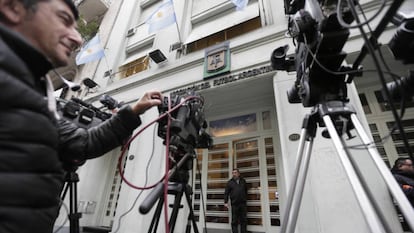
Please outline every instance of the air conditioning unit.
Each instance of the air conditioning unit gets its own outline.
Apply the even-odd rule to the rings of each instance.
[[[136,30],[136,28],[130,28],[127,32],[127,37],[129,37],[135,34]]]
[[[180,50],[178,51],[183,50],[184,46],[181,42],[177,42],[171,45],[170,46],[170,51],[178,50]]]

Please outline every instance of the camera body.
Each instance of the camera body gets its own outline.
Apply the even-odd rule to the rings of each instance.
[[[74,123],[80,127],[87,129],[97,125],[110,118],[112,115],[108,113],[104,112],[97,108],[77,98],[73,98],[70,100],[57,99],[57,109],[61,116],[66,119]]]
[[[207,127],[207,123],[205,119],[202,97],[193,93],[189,93],[181,96],[179,95],[171,96],[171,98],[166,97],[162,100],[162,104],[158,106],[158,110],[161,115],[180,104],[183,104],[169,114],[172,119],[168,129],[168,117],[164,117],[159,120],[158,132],[158,136],[164,140],[164,145],[167,135],[167,129],[170,130],[170,149],[177,155],[183,155],[186,153],[193,152],[194,148],[209,148],[212,144],[211,136],[207,133],[205,131]]]
[[[291,103],[302,103],[304,107],[310,107],[322,102],[334,100],[347,101],[347,89],[344,75],[334,72],[338,72],[348,69],[342,65],[346,55],[342,50],[350,34],[349,29],[341,26],[336,17],[336,1],[308,0],[295,0],[291,1],[285,1],[285,12],[290,15],[289,19],[288,32],[296,42],[295,56],[286,56],[287,49],[281,49],[287,46],[277,48],[271,55],[271,59],[272,67],[277,70],[296,71],[296,80],[291,88],[287,91],[288,101]],[[349,24],[354,20],[347,6],[341,6],[342,16],[345,22]]]

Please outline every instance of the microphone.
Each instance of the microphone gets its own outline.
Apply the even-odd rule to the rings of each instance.
[[[73,91],[78,91],[81,87],[80,85],[70,81],[66,79],[55,70],[53,70],[64,84],[68,86],[68,88],[69,88]]]

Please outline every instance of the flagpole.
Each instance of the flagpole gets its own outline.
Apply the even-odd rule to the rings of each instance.
[[[179,42],[182,43],[181,38],[180,31],[178,25],[177,19],[175,19],[176,28],[177,28]],[[172,4],[173,9],[175,17],[175,18],[177,17],[175,11],[176,13],[173,0],[170,0]]]
[[[108,71],[110,76],[109,77],[111,80],[112,73],[112,69],[110,69],[106,56],[105,54],[104,59],[107,67],[107,71]],[[105,47],[104,49],[106,49]]]

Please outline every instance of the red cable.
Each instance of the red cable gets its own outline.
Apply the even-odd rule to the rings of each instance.
[[[127,149],[133,140],[146,129],[153,124],[163,118],[167,116],[169,116],[169,121],[171,118],[170,114],[174,111],[180,107],[186,102],[192,99],[198,99],[202,101],[203,101],[203,99],[199,97],[195,96],[191,96],[186,98],[181,103],[177,105],[173,108],[161,115],[157,118],[151,122],[146,125],[140,130],[137,133],[130,137],[123,147],[121,151],[121,153],[118,160],[118,168],[120,175],[121,179],[129,186],[132,188],[140,190],[144,190],[153,188],[165,178],[168,173],[168,171],[164,174],[160,180],[154,184],[149,186],[141,187],[135,185],[128,181],[124,175],[124,171],[122,167],[122,163],[123,157]],[[170,123],[168,123],[167,133],[166,140],[166,148],[167,152],[166,155],[167,159],[166,163],[168,164],[169,145]],[[169,102],[169,109],[170,107],[170,100]]]

